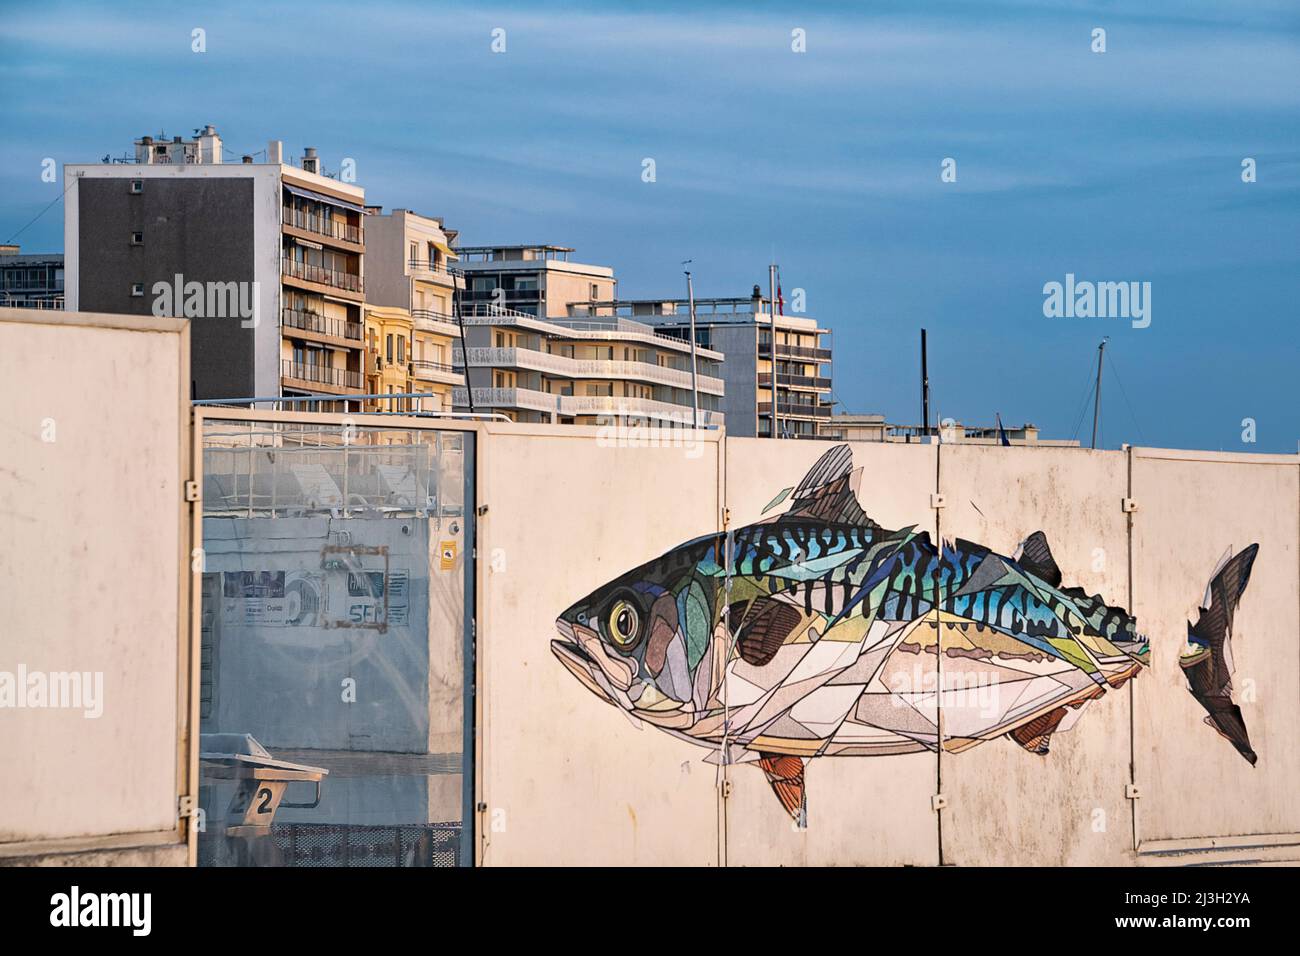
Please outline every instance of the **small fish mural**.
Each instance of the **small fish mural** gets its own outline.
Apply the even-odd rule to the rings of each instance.
[[[955,753],[1002,736],[1034,754],[1047,755],[1052,736],[1075,724],[1089,704],[1133,678],[1149,663],[1149,647],[1129,612],[1077,587],[1066,587],[1043,532],[1032,533],[1011,558],[960,538],[937,549],[925,531],[885,529],[867,517],[856,494],[862,477],[846,444],[826,452],[796,487],[784,489],[763,511],[786,510],[730,533],[702,536],[618,577],[568,608],[557,619],[554,655],[590,692],[647,724],[711,750],[711,763],[756,763],[782,806],[800,826],[807,826],[807,766],[816,757],[881,756],[943,749]],[[1230,642],[1233,613],[1244,592],[1258,547],[1254,544],[1217,567],[1180,662],[1191,692],[1213,726],[1253,765],[1256,761],[1240,710],[1232,699]]]

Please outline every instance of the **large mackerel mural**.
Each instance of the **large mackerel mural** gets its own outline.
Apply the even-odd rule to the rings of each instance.
[[[1010,558],[962,538],[936,549],[925,531],[884,529],[865,514],[856,494],[861,475],[846,444],[825,453],[796,487],[782,491],[763,513],[789,502],[785,511],[726,535],[701,536],[619,577],[562,612],[551,649],[592,693],[648,723],[713,751],[710,761],[756,762],[786,811],[803,826],[807,818],[805,767],[813,757],[893,755],[939,748],[937,689],[943,687],[943,748],[954,753],[1003,735],[1034,754],[1047,755],[1052,735],[1073,726],[1090,703],[1135,677],[1148,662],[1149,647],[1128,612],[1076,587],[1064,587],[1044,533],[1035,531]],[[1253,544],[1215,568],[1196,624],[1190,624],[1180,664],[1207,721],[1253,765],[1256,760],[1239,707],[1232,701],[1230,641],[1234,611],[1244,592],[1258,547]]]

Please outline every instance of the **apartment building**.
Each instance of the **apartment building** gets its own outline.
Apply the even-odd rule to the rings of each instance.
[[[467,350],[456,360],[466,368],[475,411],[499,412],[517,421],[588,425],[645,424],[667,427],[689,427],[696,421],[692,387],[690,344],[642,323],[611,317],[543,319],[534,315],[479,303],[462,316]],[[699,427],[722,425],[724,386],[720,373],[722,353],[706,348],[697,348]],[[470,391],[459,387],[454,394],[457,409],[471,410]]]
[[[328,394],[340,400],[320,405],[325,410],[359,410],[364,376],[365,222],[364,189],[326,174],[316,150],[308,146],[296,164],[284,163],[282,142],[270,141],[261,163],[246,155],[231,163],[217,131],[208,125],[192,139],[144,136],[134,142],[134,154],[99,164],[66,165],[65,268],[68,309],[191,317],[192,394],[208,399]]]
[[[775,399],[773,387],[772,310],[756,285],[750,298],[696,298],[696,343],[710,351],[726,356],[720,371],[725,384],[725,396],[721,406],[729,435],[771,437],[774,417],[779,437],[816,438],[832,413],[830,364],[833,356],[826,339],[831,333],[809,317],[776,314]],[[686,299],[643,299],[575,303],[569,308],[572,315],[602,314],[651,324],[657,332],[688,343],[690,326],[689,304]]]
[[[401,411],[452,411],[452,387],[464,385],[464,374],[453,365],[453,351],[459,347],[460,332],[454,316],[457,292],[464,287],[464,279],[455,268],[458,253],[452,248],[458,233],[446,227],[441,219],[423,216],[402,208],[384,214],[380,206],[367,207],[366,227],[367,297],[367,381],[381,387],[375,390],[386,393],[395,388],[399,377],[393,363],[404,365],[406,391],[432,394],[433,398],[380,403]],[[406,325],[405,343],[398,338],[404,320]]]
[[[58,253],[22,254],[20,245],[4,244],[0,246],[0,306],[46,309],[62,309],[64,302],[64,256]]]
[[[889,424],[881,414],[862,414],[836,413],[822,426],[821,437],[834,440],[906,443],[933,443],[938,442],[958,444],[1001,445],[1005,436],[1006,444],[1014,446],[1080,447],[1078,439],[1041,439],[1038,427],[1030,422],[1017,426],[1002,425],[968,425],[955,421],[931,425],[928,429],[920,425]]]
[[[456,267],[465,275],[464,303],[469,311],[481,310],[489,306],[540,317],[565,316],[573,303],[613,299],[616,293],[616,281],[612,267],[579,263],[571,260],[572,248],[555,245],[462,246],[458,251],[461,257]]]
[[[459,331],[451,322],[424,318],[418,320],[408,309],[366,304],[365,311],[366,374],[366,393],[396,395],[418,393],[422,397],[366,400],[366,410],[394,412],[453,411],[453,388],[464,383],[464,373],[453,365],[454,354],[459,347]]]

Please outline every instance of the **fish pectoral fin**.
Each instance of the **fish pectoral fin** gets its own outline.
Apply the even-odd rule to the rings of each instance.
[[[801,829],[807,828],[806,792],[805,785],[805,760],[795,755],[767,753],[763,752],[758,762],[781,805]]]
[[[1051,736],[1069,712],[1062,705],[1028,722],[1008,731],[1007,736],[1026,750],[1037,755],[1044,756],[1048,754]]]
[[[797,608],[788,603],[769,597],[760,597],[753,602],[740,622],[733,620],[738,651],[745,662],[753,666],[762,666],[768,664],[793,633],[803,625],[804,617]]]

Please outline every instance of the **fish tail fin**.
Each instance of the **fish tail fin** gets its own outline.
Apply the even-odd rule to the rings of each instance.
[[[1242,712],[1232,698],[1233,661],[1231,643],[1234,614],[1248,584],[1252,567],[1258,552],[1258,544],[1253,544],[1233,556],[1230,549],[1213,572],[1196,623],[1188,625],[1187,643],[1179,662],[1188,683],[1188,690],[1207,712],[1206,722],[1231,743],[1246,760],[1254,766],[1258,757],[1252,749]]]
[[[807,817],[805,778],[805,763],[803,759],[793,755],[769,753],[760,753],[759,764],[780,803],[801,830],[807,827]]]

